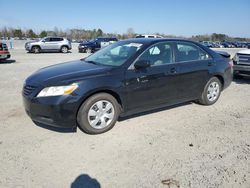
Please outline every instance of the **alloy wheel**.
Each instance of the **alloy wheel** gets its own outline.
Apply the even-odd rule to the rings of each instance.
[[[215,101],[218,97],[220,92],[220,87],[218,83],[217,82],[213,82],[208,86],[207,93],[207,99],[211,102]]]

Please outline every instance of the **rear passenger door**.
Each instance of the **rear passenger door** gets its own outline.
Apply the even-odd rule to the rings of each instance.
[[[179,92],[178,97],[183,100],[188,100],[197,99],[201,94],[205,86],[205,85],[210,77],[210,70],[214,68],[214,64],[213,60],[210,55],[197,45],[195,43],[189,42],[176,42],[175,45],[175,61],[178,66],[178,72]]]

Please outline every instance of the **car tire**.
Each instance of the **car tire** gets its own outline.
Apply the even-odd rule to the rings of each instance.
[[[211,105],[215,103],[219,98],[221,93],[222,87],[221,81],[216,77],[212,77],[207,83],[203,91],[199,100],[199,103],[205,105]]]
[[[68,53],[68,47],[66,46],[62,46],[61,48],[61,52],[64,53]]]
[[[97,93],[99,94],[95,94],[87,99],[81,106],[78,112],[77,117],[77,122],[80,129],[84,132],[90,134],[100,134],[112,129],[116,122],[119,116],[120,112],[120,106],[116,99],[111,95],[107,93]]]
[[[91,48],[87,48],[86,51],[86,53],[90,54],[91,52],[92,54],[92,49]]]
[[[37,54],[41,52],[41,48],[38,46],[33,46],[31,50],[33,53]]]

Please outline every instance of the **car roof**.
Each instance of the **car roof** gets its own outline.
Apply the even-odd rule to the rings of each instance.
[[[65,37],[57,36],[47,36],[45,37],[43,38],[63,38]]]
[[[112,39],[117,37],[98,37],[96,38],[103,39]]]
[[[170,41],[178,41],[187,42],[191,42],[196,43],[195,41],[187,40],[188,39],[172,38],[131,38],[133,39],[128,39],[125,41],[131,42],[135,42],[145,44],[155,43],[159,42]]]

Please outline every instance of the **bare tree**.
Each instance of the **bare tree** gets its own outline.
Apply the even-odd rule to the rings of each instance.
[[[132,38],[135,37],[135,33],[133,28],[129,28],[127,29],[127,33],[126,33],[128,38]]]

